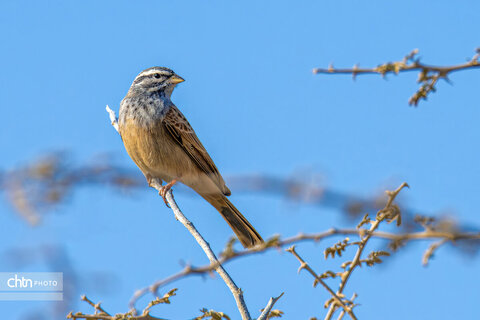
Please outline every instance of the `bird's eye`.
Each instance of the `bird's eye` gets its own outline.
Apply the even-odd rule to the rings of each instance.
[[[162,76],[158,73],[157,73],[153,75],[155,76],[154,77],[158,79]]]

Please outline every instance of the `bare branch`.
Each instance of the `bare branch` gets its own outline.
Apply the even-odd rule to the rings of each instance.
[[[174,200],[171,190],[170,189],[166,196],[168,202],[177,220],[183,224],[192,235],[205,253],[212,264],[215,265],[215,271],[217,272],[227,285],[234,297],[241,315],[242,319],[247,320],[251,319],[250,315],[243,298],[243,293],[241,289],[237,287],[233,280],[220,263],[208,244],[195,227],[184,215]],[[159,192],[162,186],[160,181],[153,179],[152,186]]]
[[[397,75],[401,72],[418,71],[419,74],[417,82],[421,84],[419,89],[409,100],[409,104],[417,106],[421,99],[426,100],[429,93],[437,91],[435,87],[439,79],[443,79],[449,83],[448,75],[453,72],[480,67],[480,47],[474,56],[467,62],[462,64],[450,66],[434,66],[421,63],[419,58],[415,57],[418,53],[418,49],[414,50],[400,61],[384,63],[373,68],[360,68],[356,65],[350,69],[335,69],[331,64],[327,69],[319,68],[312,69],[314,74],[351,74],[355,80],[357,75],[368,74],[379,74],[383,77],[389,73],[393,73]]]

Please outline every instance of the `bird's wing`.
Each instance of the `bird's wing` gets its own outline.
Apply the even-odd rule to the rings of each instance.
[[[183,149],[196,164],[218,187],[226,196],[230,195],[230,191],[226,186],[224,181],[213,161],[196,135],[193,129],[185,117],[175,105],[172,105],[166,114],[162,122],[166,130],[172,137]]]

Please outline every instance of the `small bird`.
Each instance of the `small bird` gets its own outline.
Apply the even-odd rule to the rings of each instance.
[[[230,226],[244,247],[249,248],[264,242],[261,236],[231,202],[225,197],[231,194],[216,166],[185,117],[170,99],[175,86],[185,80],[169,69],[164,67],[151,67],[138,74],[125,97],[121,102],[119,114],[119,131],[128,154],[143,173],[150,186],[153,178],[159,179],[167,184],[161,187],[160,194],[166,203],[166,193],[177,182],[181,182],[194,190],[217,209]]]

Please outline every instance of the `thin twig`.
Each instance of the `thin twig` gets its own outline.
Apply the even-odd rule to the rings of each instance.
[[[103,313],[105,315],[109,316],[110,314],[105,311],[101,306],[101,304],[100,302],[95,304],[91,300],[86,297],[86,295],[82,295],[81,298],[82,301],[84,301],[93,307],[95,311],[95,314],[99,313]]]
[[[321,284],[332,296],[336,303],[335,305],[340,305],[344,311],[348,313],[353,320],[357,319],[353,312],[352,308],[346,305],[344,301],[324,282],[321,278],[310,266],[304,259],[299,256],[295,249],[295,245],[285,250],[294,255],[299,261],[301,265],[298,270],[299,273],[303,269],[307,270],[315,279],[315,281]],[[332,301],[331,305],[335,304]]]
[[[425,252],[422,259],[422,264],[425,266],[427,266],[430,260],[433,256],[435,252],[437,249],[448,241],[448,239],[444,238],[430,245],[428,249]]]
[[[266,306],[260,315],[257,319],[258,320],[265,320],[269,317],[268,316],[276,302],[282,297],[284,293],[283,292],[280,296],[276,297],[271,297]]]

